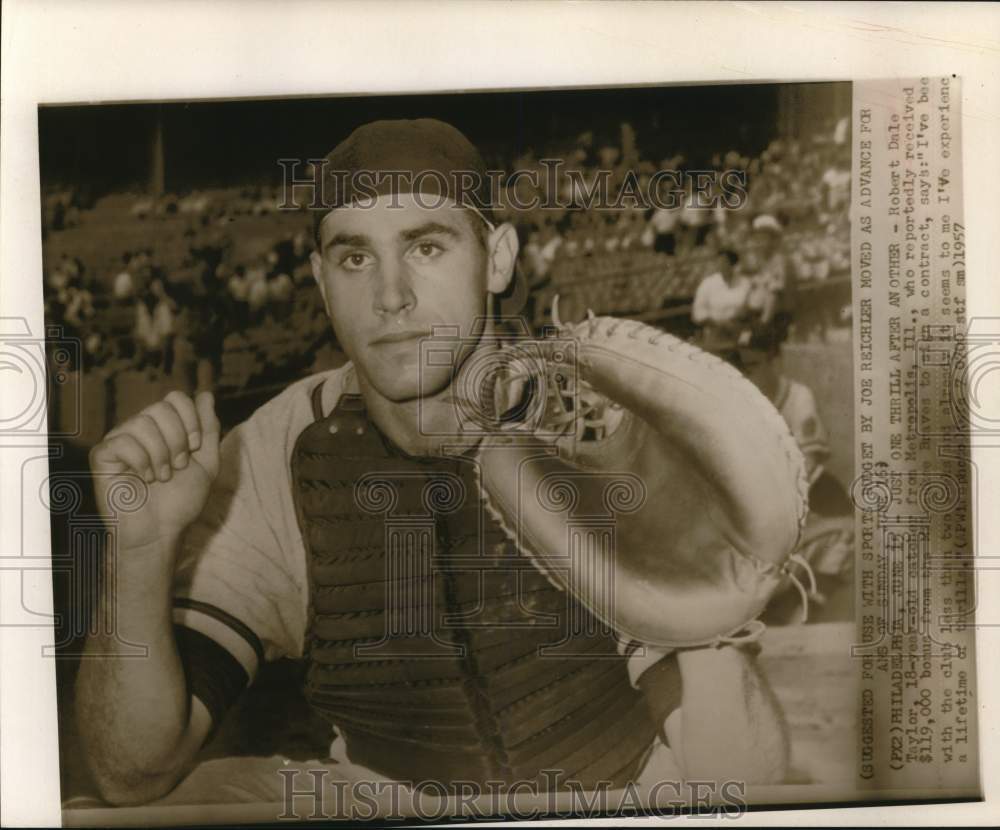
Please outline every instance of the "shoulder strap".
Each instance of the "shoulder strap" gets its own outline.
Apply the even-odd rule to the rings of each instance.
[[[323,419],[322,402],[322,393],[325,386],[325,380],[317,384],[313,390],[311,397],[312,408],[315,420],[318,421]]]
[[[363,397],[357,393],[342,391],[336,408],[348,411],[361,411],[365,408]],[[323,420],[326,416],[323,410],[323,394],[327,378],[315,385],[311,395],[311,405],[315,421]]]

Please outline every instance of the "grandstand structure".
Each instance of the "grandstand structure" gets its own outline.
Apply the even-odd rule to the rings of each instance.
[[[624,252],[603,253],[587,257],[562,258],[555,263],[551,273],[551,282],[537,292],[533,323],[539,328],[550,320],[553,297],[559,296],[560,312],[567,320],[581,319],[585,312],[626,317],[660,325],[676,334],[690,333],[686,318],[690,316],[692,300],[699,283],[713,268],[717,253],[708,247],[701,247],[684,256],[673,256],[642,248]],[[806,317],[811,310],[840,309],[850,302],[850,263],[842,262],[818,280],[799,280],[797,288]],[[812,232],[792,229],[782,240],[782,251],[789,258],[813,237]],[[823,325],[827,320],[821,319],[817,325]]]

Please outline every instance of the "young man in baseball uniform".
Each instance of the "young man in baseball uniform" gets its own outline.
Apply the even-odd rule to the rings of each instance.
[[[782,718],[749,649],[726,645],[631,659],[570,594],[552,587],[482,510],[472,460],[478,434],[465,429],[453,382],[469,357],[492,346],[494,307],[513,279],[519,244],[512,225],[491,223],[488,194],[461,192],[462,170],[488,181],[480,154],[457,130],[436,120],[374,122],[361,127],[331,153],[325,170],[329,208],[317,213],[314,274],[348,365],[295,383],[219,441],[219,425],[207,392],[192,400],[177,391],[111,431],[90,454],[101,505],[116,474],[136,473],[149,483],[148,499],[138,511],[118,516],[115,569],[118,636],[92,635],[88,652],[113,655],[125,642],[146,644],[148,658],[83,660],[78,683],[78,722],[87,758],[104,799],[121,805],[159,800],[189,774],[198,751],[264,661],[291,656],[307,661],[305,696],[331,725],[330,765],[398,781],[535,781],[548,769],[587,788],[607,782],[616,787],[671,766],[679,777],[774,783],[786,774],[787,745]],[[443,329],[459,347],[450,361],[423,360],[420,347]],[[246,799],[280,800],[283,780],[273,773],[243,787]],[[357,171],[395,172],[352,191]],[[229,781],[239,783],[241,766],[232,764]]]

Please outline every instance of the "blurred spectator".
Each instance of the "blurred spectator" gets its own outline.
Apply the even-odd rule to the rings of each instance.
[[[311,248],[309,241],[309,235],[304,231],[298,231],[292,238],[292,243],[291,248],[293,265],[309,260]]]
[[[823,171],[822,182],[825,187],[826,201],[825,208],[831,212],[846,208],[850,200],[850,186],[851,178],[850,153],[849,148],[846,152],[846,160],[842,154],[832,154],[829,166]]]
[[[751,284],[748,278],[734,269],[740,259],[734,251],[726,250],[717,257],[715,270],[701,281],[697,288],[692,308],[692,322],[703,327],[703,335],[706,345],[734,341],[738,338],[740,328],[746,323],[749,310],[748,301]]]
[[[163,196],[154,204],[154,212],[161,215],[173,215],[178,213],[179,207],[179,200],[177,196],[171,193]]]
[[[237,303],[245,303],[248,295],[248,289],[245,269],[242,265],[238,265],[228,279],[227,284],[228,289],[231,299]]]
[[[219,266],[224,261],[229,249],[229,238],[215,229],[208,227],[203,219],[200,227],[193,229],[193,238],[190,248],[190,255],[196,262],[201,264],[208,273],[214,273]]]
[[[764,214],[753,219],[750,251],[745,260],[751,284],[748,300],[749,309],[756,313],[761,324],[768,324],[780,314],[785,314],[788,310],[786,301],[787,271],[784,257],[780,249],[782,229],[780,224],[772,215]]]
[[[712,222],[714,217],[712,208],[701,206],[708,203],[705,195],[700,195],[695,188],[692,178],[686,176],[684,201],[680,212],[679,221],[683,231],[681,249],[683,253],[689,252],[692,248],[702,245],[712,226]]]
[[[194,191],[181,199],[178,205],[178,209],[180,213],[199,215],[205,215],[211,207],[211,198],[207,195],[198,191]]]
[[[258,322],[263,318],[265,308],[268,303],[269,295],[267,283],[267,276],[268,270],[266,258],[262,257],[256,260],[246,272],[246,300],[250,315],[251,324]]]
[[[137,343],[135,336],[137,309],[133,294],[122,298],[114,297],[102,316],[102,350],[98,353],[108,360],[118,360],[131,362],[137,354]]]
[[[65,322],[77,332],[82,332],[86,324],[94,315],[93,297],[89,290],[72,284],[66,287],[66,300],[63,314]]]
[[[92,331],[83,339],[83,371],[88,371],[101,365],[106,362],[109,357],[107,343],[105,338],[100,332]]]
[[[130,267],[132,256],[130,252],[126,252],[122,257],[122,270],[114,277],[112,293],[115,299],[120,300],[130,299],[135,293],[135,281],[131,272]]]
[[[213,279],[206,280],[202,285],[187,319],[187,333],[196,366],[195,377],[195,391],[211,391],[221,370],[223,344],[228,327],[235,323],[234,302],[229,293],[227,268],[220,265]]]
[[[541,232],[535,229],[530,229],[527,240],[522,249],[524,266],[529,279],[532,283],[540,282],[546,275],[549,268],[542,255]]]
[[[539,229],[530,231],[528,239],[524,249],[524,264],[530,284],[537,285],[546,281],[551,267],[564,240],[553,225],[546,223]]]
[[[140,369],[149,366],[169,374],[172,370],[173,352],[173,339],[175,332],[174,304],[167,295],[162,282],[155,279],[136,304],[135,329],[138,363]]]
[[[676,236],[678,223],[680,216],[680,207],[673,208],[669,207],[656,207],[649,222],[654,232],[653,249],[658,252],[673,255],[675,251],[677,238]]]
[[[136,294],[143,294],[148,291],[153,278],[153,266],[152,262],[151,249],[145,248],[135,252],[130,263],[130,272],[134,279],[135,288],[134,289]]]
[[[833,133],[833,140],[836,145],[844,145],[848,139],[850,131],[850,118],[844,115],[836,124]]]
[[[822,237],[810,236],[799,243],[790,255],[791,266],[796,279],[803,282],[815,280],[824,280],[828,278],[832,265],[827,245]]]
[[[811,485],[823,472],[823,464],[828,458],[830,453],[828,433],[818,413],[813,393],[808,387],[783,375],[778,366],[780,361],[777,348],[764,347],[756,349],[746,349],[741,352],[744,372],[774,405],[783,416],[806,460],[806,474]]]
[[[47,190],[42,199],[42,214],[43,232],[50,230],[59,231],[76,226],[80,223],[80,209],[92,207],[92,197],[82,193],[75,188],[55,190]]]
[[[267,302],[270,315],[274,320],[281,320],[287,317],[291,310],[294,288],[294,284],[289,276],[283,272],[268,278],[266,283],[267,293]]]
[[[827,430],[820,417],[813,393],[807,386],[779,373],[773,393],[772,401],[787,422],[806,461],[806,473],[811,487],[824,473],[824,464],[830,456],[829,438]]]
[[[130,209],[130,214],[134,217],[141,220],[147,218],[153,214],[155,206],[154,199],[145,197],[137,200],[133,203]]]
[[[831,455],[828,430],[822,420],[812,391],[804,384],[789,378],[780,371],[777,342],[773,341],[758,348],[741,350],[740,367],[781,413],[805,459],[806,474],[809,485],[809,500],[810,510],[820,516],[848,515],[852,509],[845,488],[824,466]]]

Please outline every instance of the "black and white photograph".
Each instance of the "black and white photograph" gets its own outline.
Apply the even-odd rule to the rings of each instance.
[[[854,736],[850,663],[834,653],[853,633],[850,237],[850,84],[772,84],[44,108],[40,112],[46,317],[80,348],[60,389],[79,410],[79,432],[60,455],[70,466],[87,452],[93,480],[85,495],[110,531],[75,564],[103,586],[92,609],[65,590],[66,649],[81,660],[59,662],[66,805],[279,802],[317,771],[354,782],[404,781],[442,795],[499,783],[501,793],[693,780],[747,784],[842,784],[851,780]],[[53,534],[75,551],[73,526],[53,512]]]
[[[996,356],[997,327],[967,310],[965,193],[978,184],[962,153],[965,77],[934,72],[856,81],[848,68],[823,78],[537,84],[400,88],[324,85],[325,92],[74,96],[34,106],[41,329],[5,306],[3,369],[42,377],[29,406],[5,407],[4,436],[41,435],[14,445],[22,549],[30,498],[43,508],[52,564],[21,563],[51,576],[47,602],[32,605],[22,581],[16,629],[47,624],[59,809],[65,826],[391,820],[413,822],[753,815],[762,810],[980,801],[985,790],[977,686],[989,611],[976,598],[981,539],[972,509],[988,484],[974,447],[995,430],[982,380]]]

